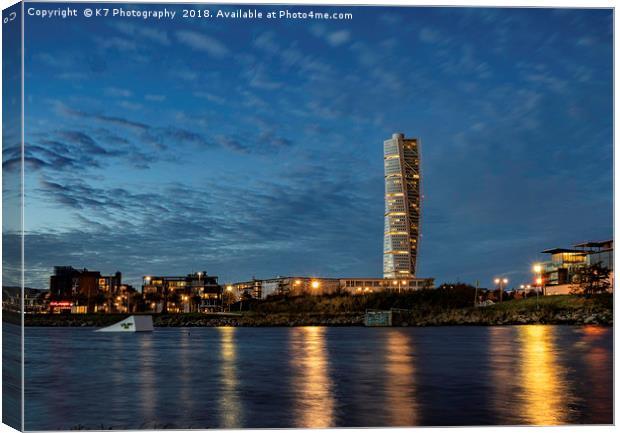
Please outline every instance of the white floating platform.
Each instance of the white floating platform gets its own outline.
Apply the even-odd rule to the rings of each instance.
[[[153,331],[153,326],[152,317],[149,315],[144,315],[134,316],[132,315],[117,323],[107,327],[96,330],[96,332],[148,332]]]

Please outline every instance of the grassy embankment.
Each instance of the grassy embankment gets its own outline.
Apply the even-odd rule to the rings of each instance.
[[[395,319],[395,325],[425,326],[450,325],[500,325],[538,323],[561,324],[580,324],[595,323],[613,325],[613,296],[608,294],[587,298],[580,296],[552,296],[512,300],[486,307],[472,307],[474,295],[467,290],[453,291],[436,289],[401,294],[395,293],[376,293],[362,296],[340,295],[320,296],[276,297],[261,301],[246,301],[232,305],[230,314],[153,314],[154,326],[289,326],[312,325],[343,326],[362,325],[365,309],[377,309],[384,310],[395,308],[404,310]],[[26,326],[105,326],[116,322],[127,316],[120,314],[103,315],[97,314],[82,315],[49,315],[27,316]]]

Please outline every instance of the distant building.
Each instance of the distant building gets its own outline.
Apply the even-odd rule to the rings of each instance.
[[[419,151],[420,141],[416,138],[405,138],[403,134],[397,133],[384,142],[385,198],[383,272],[384,278],[408,278],[415,277],[417,261],[421,212],[421,188],[420,155]]]
[[[542,263],[542,281],[544,288],[544,293],[548,295],[559,294],[567,294],[578,288],[576,278],[580,270],[586,266],[598,264],[610,271],[610,284],[613,288],[613,239],[600,242],[587,242],[574,245],[573,248],[555,248],[542,251],[542,253],[550,255],[550,260]]]
[[[47,311],[49,307],[49,292],[45,290],[30,288],[26,287],[24,290],[24,310],[25,314],[43,313]],[[2,307],[4,311],[20,312],[22,307],[21,298],[21,287],[8,286],[2,288]]]
[[[205,312],[220,311],[222,307],[222,299],[223,289],[218,283],[218,277],[209,275],[205,272],[199,272],[183,276],[147,276],[143,277],[142,295],[146,305],[146,309],[155,312]]]
[[[238,298],[248,298],[261,299],[273,294],[301,295],[306,294],[322,295],[336,293],[365,294],[382,291],[401,291],[416,290],[434,287],[434,278],[406,278],[396,279],[374,278],[327,278],[300,276],[293,276],[289,277],[279,277],[271,279],[255,279],[248,281],[234,283],[230,285]]]
[[[121,285],[122,276],[119,271],[110,276],[102,276],[100,272],[83,269],[79,270],[69,266],[56,266],[53,274],[50,278],[50,307],[53,312],[65,311],[70,304],[69,308],[73,313],[100,312],[114,312],[113,303],[114,297],[118,295]]]
[[[143,303],[141,295],[133,286],[126,284],[121,284],[113,300],[113,306],[115,311],[123,313],[138,312],[143,309]]]

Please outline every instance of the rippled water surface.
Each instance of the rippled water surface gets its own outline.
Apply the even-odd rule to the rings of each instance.
[[[363,328],[300,327],[296,328],[158,328],[152,333],[106,334],[83,328],[26,328],[26,429],[113,428],[204,428],[446,425],[612,423],[612,328],[529,325],[509,327]]]

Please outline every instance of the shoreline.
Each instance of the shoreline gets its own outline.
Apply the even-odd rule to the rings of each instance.
[[[590,297],[570,295],[561,295],[511,300],[486,306],[472,307],[469,294],[459,297],[436,291],[421,291],[407,294],[380,293],[362,297],[336,295],[331,297],[319,296],[283,297],[257,301],[245,305],[247,310],[217,313],[131,313],[152,315],[154,327],[211,327],[226,326],[249,327],[338,326],[364,326],[365,312],[369,310],[393,310],[392,326],[493,326],[531,324],[602,325],[613,326],[613,295],[607,294]],[[85,314],[26,314],[24,318],[25,326],[68,327],[103,327],[117,323],[132,314],[120,313],[105,314],[99,313]],[[3,311],[3,321],[21,324],[21,316],[15,312]]]
[[[404,314],[393,322],[393,327],[462,326],[502,326],[536,324],[561,325],[596,325],[613,326],[613,314],[612,310],[586,311],[571,311],[551,313],[543,310],[523,313],[492,311],[479,308],[467,310],[453,310],[430,315]],[[364,326],[364,312],[334,314],[282,313],[266,315],[262,314],[248,313],[242,315],[181,313],[177,314],[152,314],[154,327],[276,327],[321,326],[339,327],[346,326]],[[46,315],[27,315],[24,321],[26,327],[97,327],[108,326],[130,315],[124,314],[94,315]],[[3,316],[4,321],[19,325],[19,314],[4,311]]]

